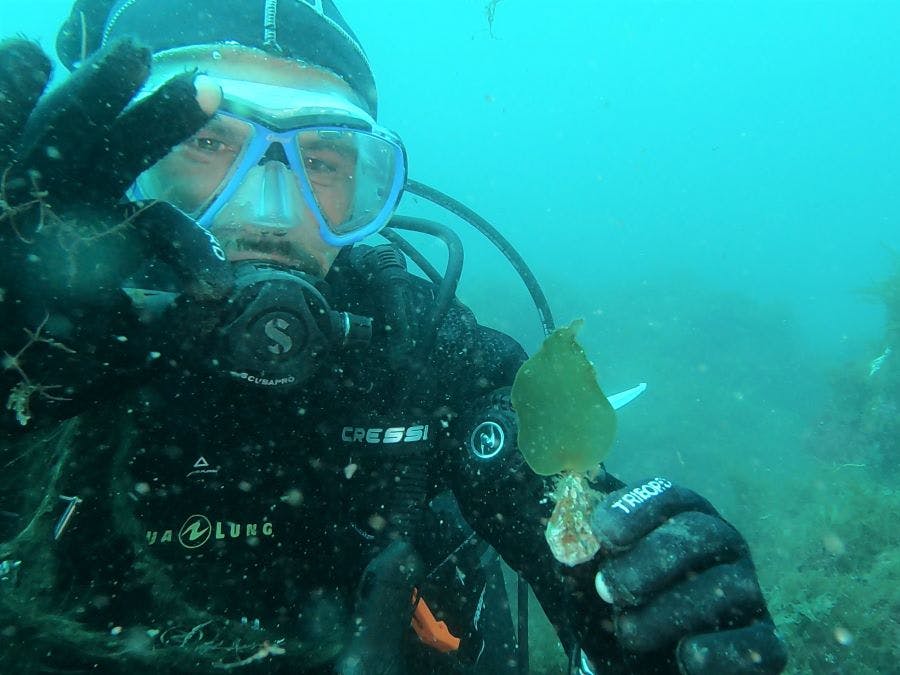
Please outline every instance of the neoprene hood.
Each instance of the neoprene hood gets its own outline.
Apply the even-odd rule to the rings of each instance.
[[[330,70],[342,78],[365,102],[369,113],[374,117],[377,111],[377,96],[373,73],[361,45],[332,0],[76,0],[73,10],[57,36],[57,52],[62,63],[71,70],[77,67],[81,60],[118,38],[128,36],[151,48],[154,53],[175,48],[201,44],[234,43],[263,50],[278,57],[297,60]]]

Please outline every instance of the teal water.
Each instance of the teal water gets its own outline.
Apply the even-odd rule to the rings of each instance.
[[[411,176],[456,196],[493,222],[512,240],[542,281],[559,321],[586,316],[583,338],[608,393],[647,380],[649,392],[623,412],[611,466],[625,476],[665,472],[709,495],[750,538],[778,618],[794,645],[796,672],[883,672],[897,648],[900,579],[889,515],[900,515],[896,472],[884,458],[899,451],[890,423],[900,408],[896,379],[881,382],[868,365],[897,336],[886,329],[885,305],[859,292],[891,274],[890,246],[900,251],[900,82],[899,3],[851,0],[827,2],[541,2],[530,0],[389,1],[343,0],[339,5],[367,49],[380,91],[380,121],[399,132],[409,149]],[[486,322],[518,335],[531,350],[541,335],[525,294],[500,257],[476,237],[466,235],[467,261],[462,295]],[[5,2],[1,34],[23,33],[50,45],[69,0],[40,0],[29,4]],[[557,666],[552,649],[541,646],[536,657],[545,672]],[[895,378],[897,365],[887,361],[883,373]]]
[[[559,277],[575,280],[595,311],[607,301],[599,285],[632,286],[664,274],[688,272],[717,287],[790,306],[812,351],[840,355],[862,344],[879,329],[880,311],[854,293],[888,269],[882,244],[900,246],[897,157],[900,153],[898,49],[893,29],[900,21],[900,5],[894,2],[573,2],[563,5],[526,0],[499,0],[489,26],[485,0],[464,0],[448,3],[394,0],[375,6],[364,0],[346,0],[339,4],[368,51],[380,91],[380,120],[401,134],[410,151],[411,175],[460,197],[502,228],[549,285]],[[4,33],[23,32],[51,45],[69,0],[41,0],[4,13]],[[469,274],[479,274],[479,251],[473,250]],[[577,314],[585,308],[559,306],[560,314]]]

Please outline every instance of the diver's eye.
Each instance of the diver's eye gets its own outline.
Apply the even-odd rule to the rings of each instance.
[[[329,175],[333,174],[338,170],[335,166],[318,157],[306,157],[305,160],[306,169],[310,174],[323,175]]]
[[[223,141],[210,137],[194,137],[188,142],[192,147],[202,152],[211,153],[217,153],[230,150],[229,146]]]

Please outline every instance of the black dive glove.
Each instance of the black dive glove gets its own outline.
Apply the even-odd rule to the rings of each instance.
[[[71,411],[55,412],[56,416],[69,415],[91,403],[89,392],[102,390],[109,378],[140,369],[156,353],[121,286],[140,266],[165,265],[181,283],[184,298],[205,302],[224,297],[231,285],[231,269],[215,239],[184,214],[164,202],[123,203],[123,194],[139,174],[204,125],[219,102],[217,92],[204,92],[200,106],[191,74],[172,79],[154,93],[133,104],[133,100],[150,73],[150,52],[127,41],[114,44],[80,67],[65,83],[44,95],[51,70],[50,61],[37,45],[20,38],[0,42],[0,325],[0,386],[0,413],[4,399],[20,425],[26,425],[36,402]]]
[[[4,287],[17,286],[49,303],[103,304],[118,295],[121,282],[147,260],[165,261],[183,282],[187,293],[199,297],[221,297],[229,287],[228,267],[215,241],[189,218],[165,203],[122,204],[123,195],[138,175],[203,126],[211,116],[198,103],[192,74],[174,78],[138,103],[129,106],[150,73],[150,52],[126,41],[116,43],[80,67],[66,82],[42,97],[51,69],[48,57],[34,44],[18,38],[0,43],[0,242],[3,254],[1,279]]]
[[[680,672],[695,675],[743,673],[781,673],[788,655],[766,608],[746,542],[705,499],[660,477],[613,493],[596,507],[591,526],[600,543],[599,564],[595,582],[598,594],[613,608],[613,626],[617,640],[625,652],[641,656],[636,662],[662,665],[674,659]]]

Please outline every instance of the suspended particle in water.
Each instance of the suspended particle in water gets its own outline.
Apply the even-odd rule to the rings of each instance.
[[[835,626],[833,633],[836,641],[843,646],[850,646],[853,642],[853,635],[845,628],[841,626]]]
[[[841,538],[836,533],[830,532],[823,535],[823,545],[826,551],[831,554],[836,556],[843,555],[846,551],[845,545]]]
[[[303,501],[303,496],[299,489],[294,488],[289,490],[279,499],[290,506],[297,507],[301,505]]]

